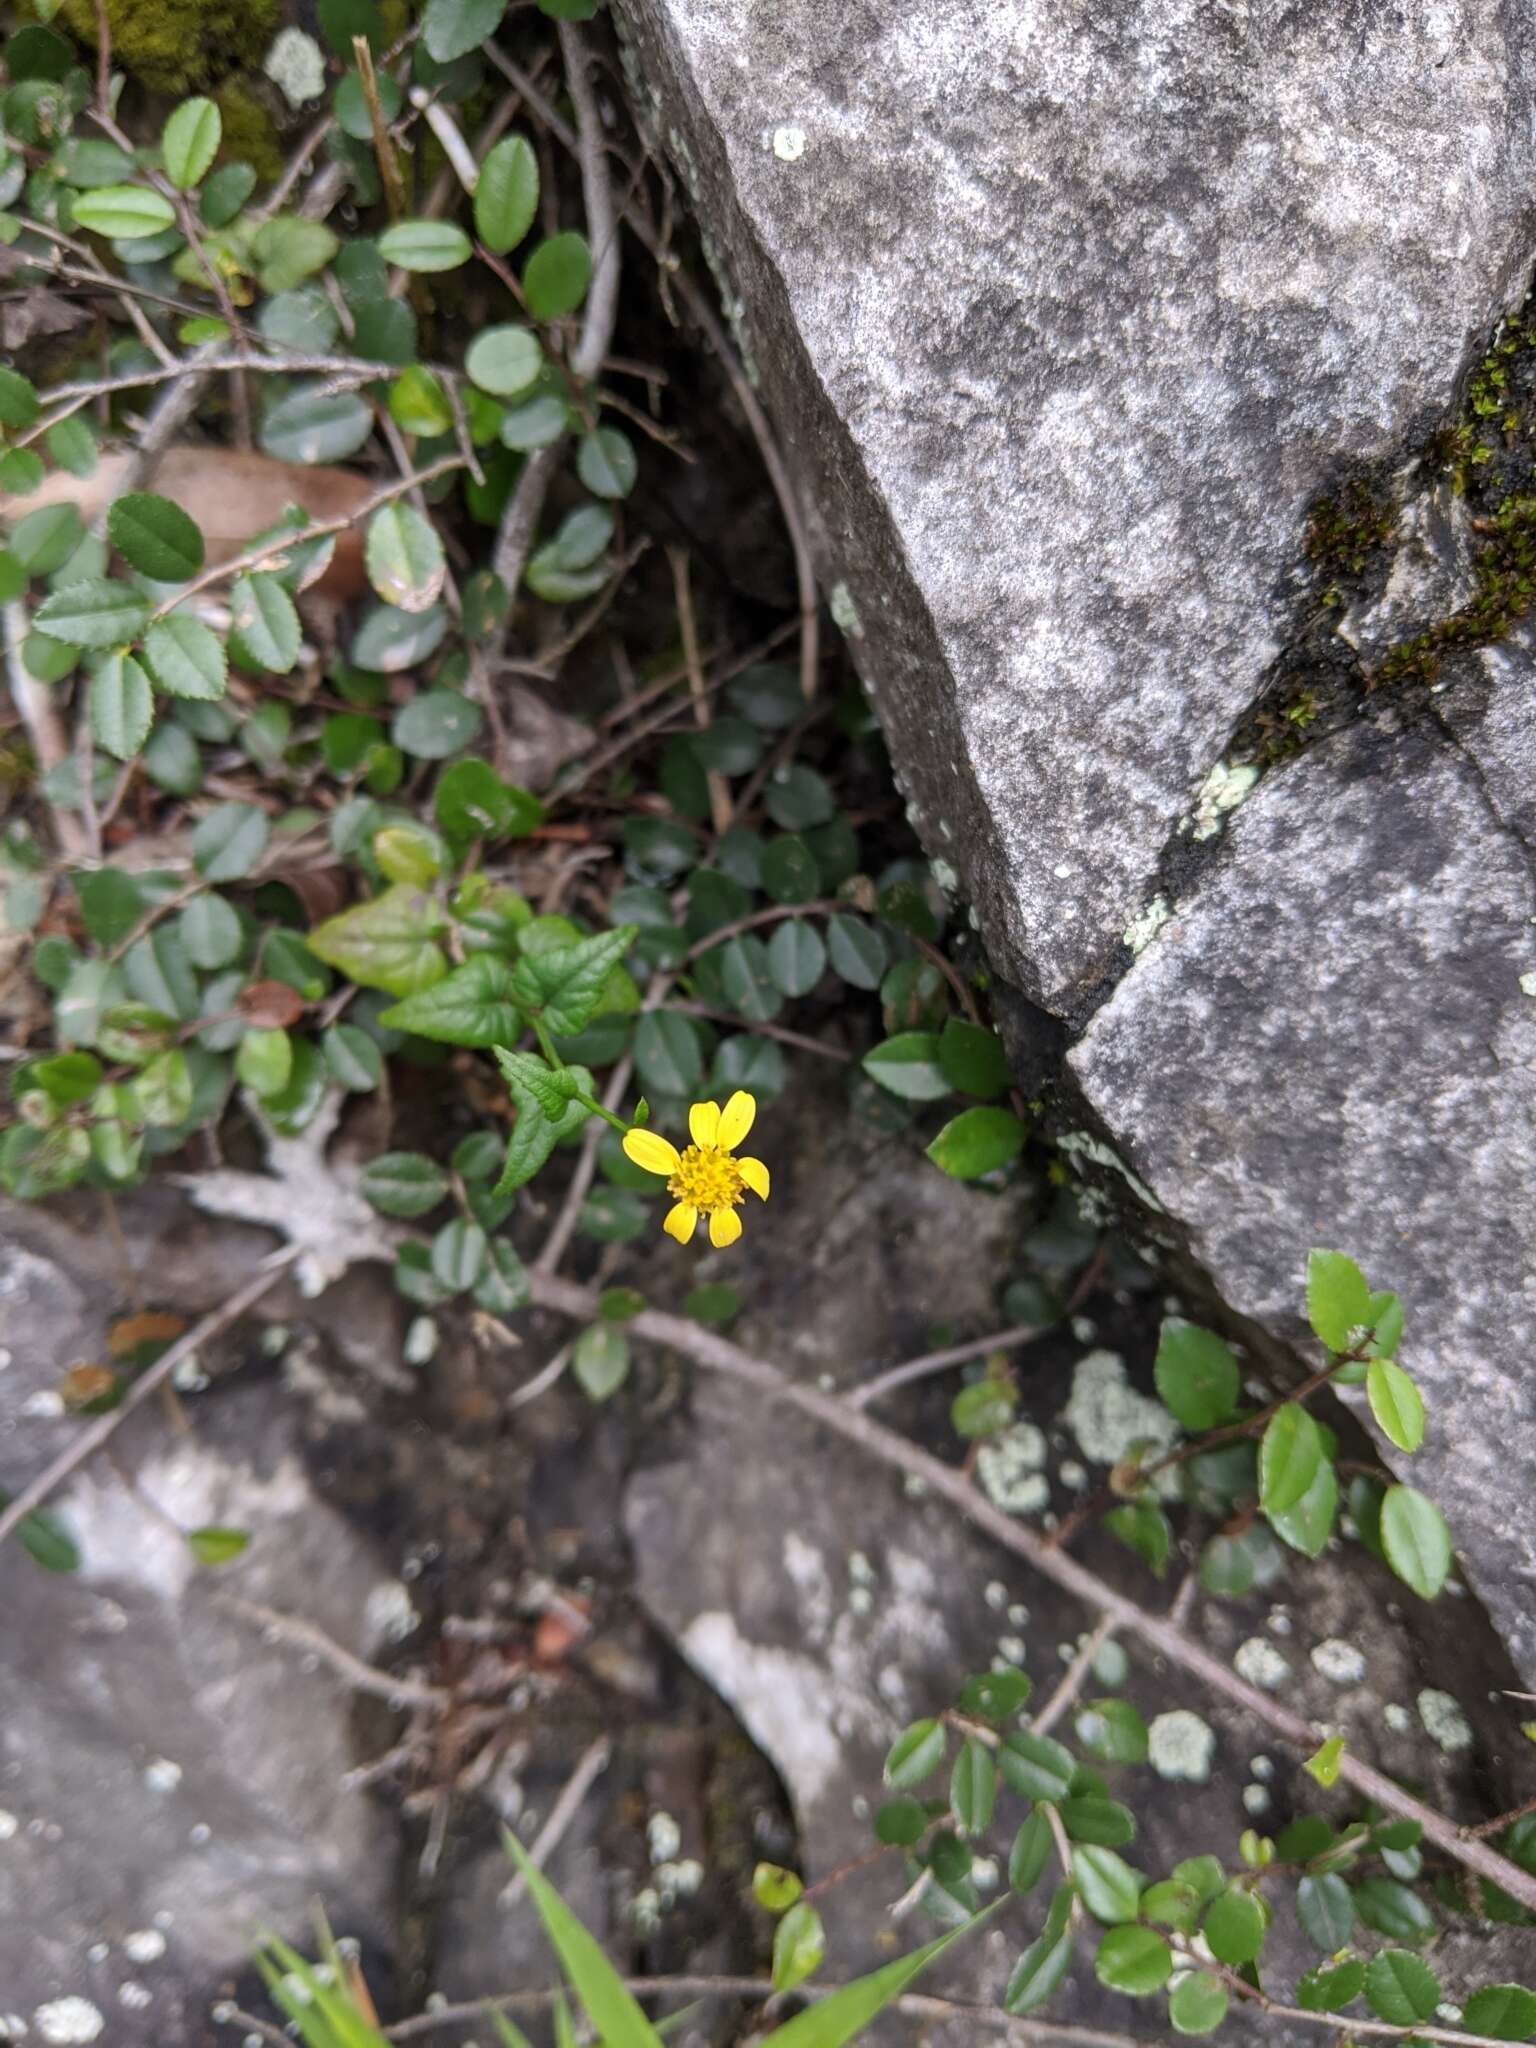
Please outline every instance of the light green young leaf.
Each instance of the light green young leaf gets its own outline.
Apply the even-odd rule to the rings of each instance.
[[[786,1912],[775,1930],[772,1961],[772,1982],[775,1992],[782,1993],[793,1990],[819,1968],[825,1956],[825,1931],[820,1915],[812,1905],[801,1899]]]
[[[425,890],[398,883],[373,899],[325,921],[308,935],[309,948],[322,960],[362,986],[381,989],[400,998],[416,995],[441,981],[449,971],[447,959],[436,942],[448,922],[442,905]]]
[[[939,1956],[982,1924],[989,1914],[983,1914],[952,1930],[922,1948],[844,1986],[762,2037],[758,2048],[845,2048]]]
[[[523,267],[522,287],[530,310],[537,321],[554,321],[576,310],[586,293],[592,269],[589,247],[583,235],[565,231],[545,239],[534,250]]]
[[[512,323],[483,329],[470,344],[465,357],[465,370],[480,389],[496,397],[513,400],[526,392],[536,383],[543,367],[543,352],[537,338],[530,329]]]
[[[146,187],[124,184],[101,187],[79,194],[72,203],[77,224],[114,240],[122,241],[148,238],[174,226],[176,217],[174,207],[162,195]]]
[[[1381,1504],[1380,1535],[1389,1565],[1408,1586],[1426,1600],[1435,1598],[1444,1586],[1453,1557],[1449,1531],[1441,1512],[1427,1496],[1404,1484],[1389,1488]]]
[[[924,1782],[943,1761],[947,1746],[944,1725],[935,1718],[925,1718],[911,1724],[895,1739],[883,1764],[886,1783],[896,1790],[910,1790]]]
[[[1208,1908],[1203,1931],[1212,1953],[1219,1961],[1235,1968],[1254,1961],[1262,1950],[1267,1926],[1263,1905],[1251,1892],[1230,1887],[1221,1893]]]
[[[977,1178],[1010,1163],[1022,1149],[1026,1134],[1023,1124],[1011,1110],[981,1106],[965,1110],[948,1122],[927,1149],[927,1156],[944,1172],[962,1181]],[[833,965],[837,965],[835,932],[833,938]]]
[[[478,238],[495,254],[504,255],[524,239],[536,216],[539,194],[538,158],[527,140],[520,135],[509,135],[494,145],[483,161],[474,197],[474,216]]]
[[[365,561],[370,582],[379,596],[388,604],[408,613],[423,612],[435,601],[443,587],[448,567],[442,545],[431,523],[412,506],[397,502],[380,507],[369,523],[365,547]]]
[[[1095,1974],[1106,1987],[1131,1996],[1147,1996],[1162,1988],[1172,1973],[1174,1956],[1165,1939],[1146,1926],[1123,1925],[1111,1928],[1101,1939],[1095,1958]]]
[[[231,624],[235,650],[243,666],[282,675],[289,673],[297,661],[302,641],[302,626],[291,596],[275,574],[257,571],[237,578],[230,591]]]
[[[1379,1358],[1370,1361],[1366,1380],[1368,1399],[1376,1421],[1390,1441],[1405,1453],[1414,1453],[1422,1446],[1425,1430],[1424,1401],[1411,1377],[1391,1359]]]
[[[1277,1410],[1267,1426],[1260,1447],[1259,1468],[1261,1505],[1271,1514],[1295,1507],[1312,1485],[1325,1454],[1322,1437],[1311,1414],[1296,1402],[1289,1402]]]
[[[218,106],[210,98],[198,97],[184,101],[172,112],[165,124],[162,137],[162,155],[167,177],[180,191],[192,191],[211,168],[222,138],[222,119]]]
[[[503,1830],[503,1844],[523,1875],[530,1896],[570,1984],[607,2048],[663,2048],[660,2038],[598,1944],[529,1859],[524,1847],[509,1830]]]
[[[1335,1354],[1351,1349],[1358,1331],[1370,1329],[1373,1321],[1373,1298],[1361,1271],[1354,1261],[1342,1253],[1315,1249],[1309,1254],[1306,1287],[1307,1313],[1313,1332]]]
[[[1176,2032],[1189,2036],[1200,2036],[1214,2032],[1226,2016],[1229,2000],[1227,1989],[1219,1980],[1204,1974],[1194,1974],[1183,1978],[1171,1994],[1169,2002],[1169,2019]]]
[[[245,1552],[251,1542],[250,1531],[240,1528],[216,1525],[207,1525],[189,1531],[187,1535],[188,1547],[198,1564],[212,1567],[231,1562]]]
[[[1338,1505],[1339,1491],[1335,1467],[1324,1457],[1319,1463],[1307,1491],[1298,1502],[1283,1510],[1266,1509],[1269,1526],[1288,1546],[1311,1558],[1320,1554],[1331,1532]]]
[[[467,262],[472,254],[472,245],[462,230],[450,223],[427,219],[408,219],[395,224],[379,236],[378,247],[386,262],[413,273],[428,274],[450,271]]]

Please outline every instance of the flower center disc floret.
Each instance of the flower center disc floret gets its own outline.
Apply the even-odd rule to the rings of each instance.
[[[677,1199],[691,1204],[707,1214],[738,1204],[743,1200],[744,1183],[740,1165],[729,1153],[690,1145],[681,1155],[675,1172],[667,1183],[669,1192]]]

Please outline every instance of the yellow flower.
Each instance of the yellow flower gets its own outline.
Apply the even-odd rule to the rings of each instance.
[[[733,1151],[749,1135],[757,1106],[751,1093],[736,1091],[722,1110],[713,1102],[694,1103],[689,1111],[690,1146],[681,1153],[661,1135],[637,1126],[627,1131],[622,1142],[625,1154],[644,1170],[666,1178],[669,1192],[677,1199],[662,1227],[683,1245],[691,1240],[701,1212],[707,1216],[711,1245],[723,1249],[739,1239],[743,1227],[736,1211],[746,1188],[765,1201],[771,1190],[767,1166],[754,1157],[734,1158]]]

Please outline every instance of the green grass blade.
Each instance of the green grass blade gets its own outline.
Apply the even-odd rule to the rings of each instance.
[[[487,2007],[487,2015],[503,2048],[531,2048],[528,2037],[495,2006]]]
[[[996,1907],[919,1949],[845,1986],[790,2019],[760,2041],[757,2048],[844,2048],[934,1960],[954,1943],[971,1933]]]
[[[593,1937],[534,1866],[515,1834],[503,1829],[504,1845],[523,1875],[532,1900],[569,1981],[606,2048],[662,2048],[661,2039]]]

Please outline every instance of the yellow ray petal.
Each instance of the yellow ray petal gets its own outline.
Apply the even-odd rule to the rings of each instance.
[[[632,1128],[623,1135],[622,1148],[632,1161],[646,1171],[663,1176],[669,1176],[677,1170],[680,1160],[677,1150],[669,1141],[654,1132],[639,1128]]]
[[[721,1115],[716,1142],[721,1149],[731,1151],[745,1139],[753,1125],[756,1109],[755,1098],[748,1092],[738,1090],[729,1098]]]
[[[713,1101],[693,1103],[689,1112],[689,1123],[690,1133],[696,1146],[706,1149],[713,1148],[717,1142],[717,1133],[720,1122],[720,1110]]]
[[[687,1244],[694,1233],[698,1218],[698,1210],[693,1204],[678,1202],[668,1214],[663,1226],[665,1232],[681,1244]]]
[[[766,1165],[759,1159],[749,1156],[740,1158],[737,1162],[744,1184],[761,1199],[766,1201],[770,1193],[770,1175]]]
[[[742,1225],[738,1212],[733,1208],[714,1210],[710,1215],[709,1232],[711,1244],[718,1249],[723,1249],[734,1243],[742,1235]]]

